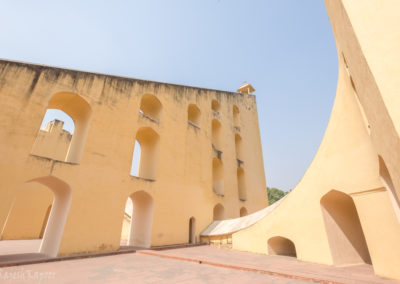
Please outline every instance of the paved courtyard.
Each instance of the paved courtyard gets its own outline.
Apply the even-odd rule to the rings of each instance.
[[[363,265],[340,268],[303,262],[299,261],[294,258],[277,256],[268,256],[222,249],[212,246],[198,246],[185,248],[162,250],[139,250],[135,253],[123,254],[99,257],[61,261],[0,268],[0,283],[138,283],[274,283],[308,283],[313,282],[330,283],[400,283],[396,281],[375,276],[371,266]],[[6,252],[4,243],[0,241],[0,252]],[[27,242],[26,247],[34,248],[34,242]],[[8,257],[4,254],[3,259]],[[12,252],[9,247],[8,252]]]

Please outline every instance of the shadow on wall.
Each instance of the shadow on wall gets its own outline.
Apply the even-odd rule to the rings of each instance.
[[[371,264],[371,260],[367,245],[356,208],[353,199],[347,194],[335,190],[331,190],[321,198],[321,208],[333,261],[334,265],[345,265],[365,263]]]

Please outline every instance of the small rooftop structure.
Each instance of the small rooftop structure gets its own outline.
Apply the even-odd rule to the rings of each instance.
[[[246,82],[242,85],[241,85],[237,91],[239,93],[248,94],[252,94],[255,90],[252,85]]]

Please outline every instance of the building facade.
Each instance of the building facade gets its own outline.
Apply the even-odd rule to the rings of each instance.
[[[128,244],[143,247],[177,244],[199,241],[199,233],[215,219],[238,218],[242,212],[252,213],[268,205],[255,95],[250,94],[220,91],[119,77],[2,60],[0,64],[0,157],[0,201],[0,223],[3,239],[43,238],[40,250],[50,256],[119,249],[123,220],[129,220],[124,211],[128,199],[132,202],[130,228],[124,230]],[[43,118],[48,109],[58,109],[70,116],[75,124],[72,136],[64,133],[57,122],[48,124],[48,132],[39,129]],[[135,150],[135,145],[141,146],[137,173],[131,173]]]

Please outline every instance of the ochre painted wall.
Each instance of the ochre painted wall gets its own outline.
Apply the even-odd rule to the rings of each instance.
[[[1,60],[0,65],[0,140],[2,144],[0,148],[0,227],[4,226],[19,189],[24,183],[33,180],[55,187],[60,186],[71,191],[70,207],[59,250],[60,255],[105,250],[114,250],[119,248],[126,199],[135,192],[144,191],[152,197],[154,204],[154,211],[151,238],[151,245],[155,246],[172,244],[187,243],[189,232],[189,218],[196,217],[196,237],[213,220],[213,207],[220,202],[225,207],[225,218],[237,218],[243,205],[250,214],[268,205],[255,96],[249,95],[139,80]],[[71,148],[78,130],[82,144],[75,147],[74,155],[65,161],[35,155],[32,151],[46,108],[55,106],[62,108],[75,121],[75,131],[71,143]],[[136,134],[141,127],[149,127],[159,135],[155,181],[130,176],[133,148]],[[221,124],[221,145],[224,180],[224,196],[217,196],[212,189],[212,159],[215,154],[211,146],[211,121],[215,116],[211,109],[212,99],[221,103],[217,118]],[[239,201],[237,182],[237,163],[235,149],[235,133],[239,133],[242,138],[243,148],[242,158],[247,194],[246,201]],[[161,103],[162,107],[158,121],[139,113],[141,99],[144,94],[154,95]],[[188,123],[188,104],[196,104],[201,112],[198,128]],[[233,105],[239,108],[240,126],[235,128],[233,121]],[[39,178],[50,176],[58,179]]]
[[[328,264],[349,265],[371,261],[376,274],[400,280],[400,221],[399,216],[400,178],[400,119],[400,52],[400,18],[397,13],[400,9],[400,2],[393,0],[386,1],[376,0],[369,1],[355,0],[325,0],[337,44],[339,68],[337,93],[330,120],[324,138],[312,163],[303,178],[295,188],[275,210],[254,225],[232,235],[233,248],[241,250],[268,254],[268,239],[279,235],[294,242],[298,260]],[[327,213],[323,198],[331,196],[332,192],[344,193],[349,199],[346,206],[334,202],[330,205],[331,215]]]

